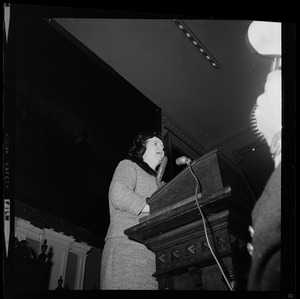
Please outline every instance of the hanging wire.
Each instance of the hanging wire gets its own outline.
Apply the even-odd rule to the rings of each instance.
[[[198,196],[197,198],[198,190],[199,189],[200,189],[200,183],[197,177],[194,173],[191,166],[191,164],[189,161],[188,165],[191,172],[191,173],[195,179],[197,184],[196,186],[195,193],[195,200],[201,215],[203,222],[204,230],[207,243],[210,250],[221,272],[223,276],[230,291],[234,291],[234,290],[228,280],[218,260],[214,253],[214,252],[210,244],[208,236],[207,231],[205,220],[202,210],[198,202]],[[200,197],[202,197],[201,189],[200,192]]]

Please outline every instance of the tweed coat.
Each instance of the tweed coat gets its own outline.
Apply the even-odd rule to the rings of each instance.
[[[139,219],[150,213],[141,213],[146,204],[146,198],[152,195],[157,189],[155,173],[146,163],[140,161],[137,164],[134,159],[124,159],[118,165],[115,170],[109,189],[109,201],[110,223],[105,239],[105,243],[102,255],[101,264],[101,278],[100,283],[101,289],[158,289],[158,283],[153,275],[155,271],[155,254],[149,250],[142,244],[129,239],[124,233],[124,230],[139,223]]]

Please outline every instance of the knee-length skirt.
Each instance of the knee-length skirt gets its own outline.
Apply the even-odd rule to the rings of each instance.
[[[107,239],[103,250],[101,262],[101,276],[100,285],[101,289],[151,290],[158,290],[158,283],[156,279],[153,275],[156,271],[155,262],[155,254],[140,243],[129,239],[129,238],[125,236],[123,237],[116,237]]]

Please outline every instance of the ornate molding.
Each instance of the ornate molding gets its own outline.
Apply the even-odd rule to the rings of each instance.
[[[181,129],[179,125],[174,122],[163,110],[161,113],[162,130],[162,134],[163,136],[169,131],[170,131],[175,135],[182,140],[190,147],[195,151],[199,153],[200,155],[204,153],[204,146],[203,146],[199,144],[182,129]]]
[[[49,229],[61,234],[74,238],[78,242],[82,242],[95,247],[102,248],[103,246],[103,238],[100,236],[84,228],[64,220],[58,217],[21,202],[16,200],[15,203],[15,216],[23,219],[32,227],[33,225],[43,229]]]

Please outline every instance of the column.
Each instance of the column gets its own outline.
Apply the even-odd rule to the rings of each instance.
[[[55,290],[58,285],[58,281],[60,277],[64,280],[66,269],[68,255],[70,244],[74,242],[75,239],[71,236],[67,236],[62,233],[56,232],[54,230],[45,228],[43,231],[43,239],[47,239],[48,249],[46,253],[48,256],[48,262],[52,264],[51,268],[49,286],[49,290]],[[63,281],[62,287],[64,287],[64,283]]]
[[[85,269],[86,259],[88,255],[88,252],[93,248],[85,243],[81,243],[75,242],[70,245],[70,252],[74,253],[74,254],[78,255],[77,268],[76,278],[75,285],[75,290],[82,290],[83,288],[84,277],[85,273]]]

